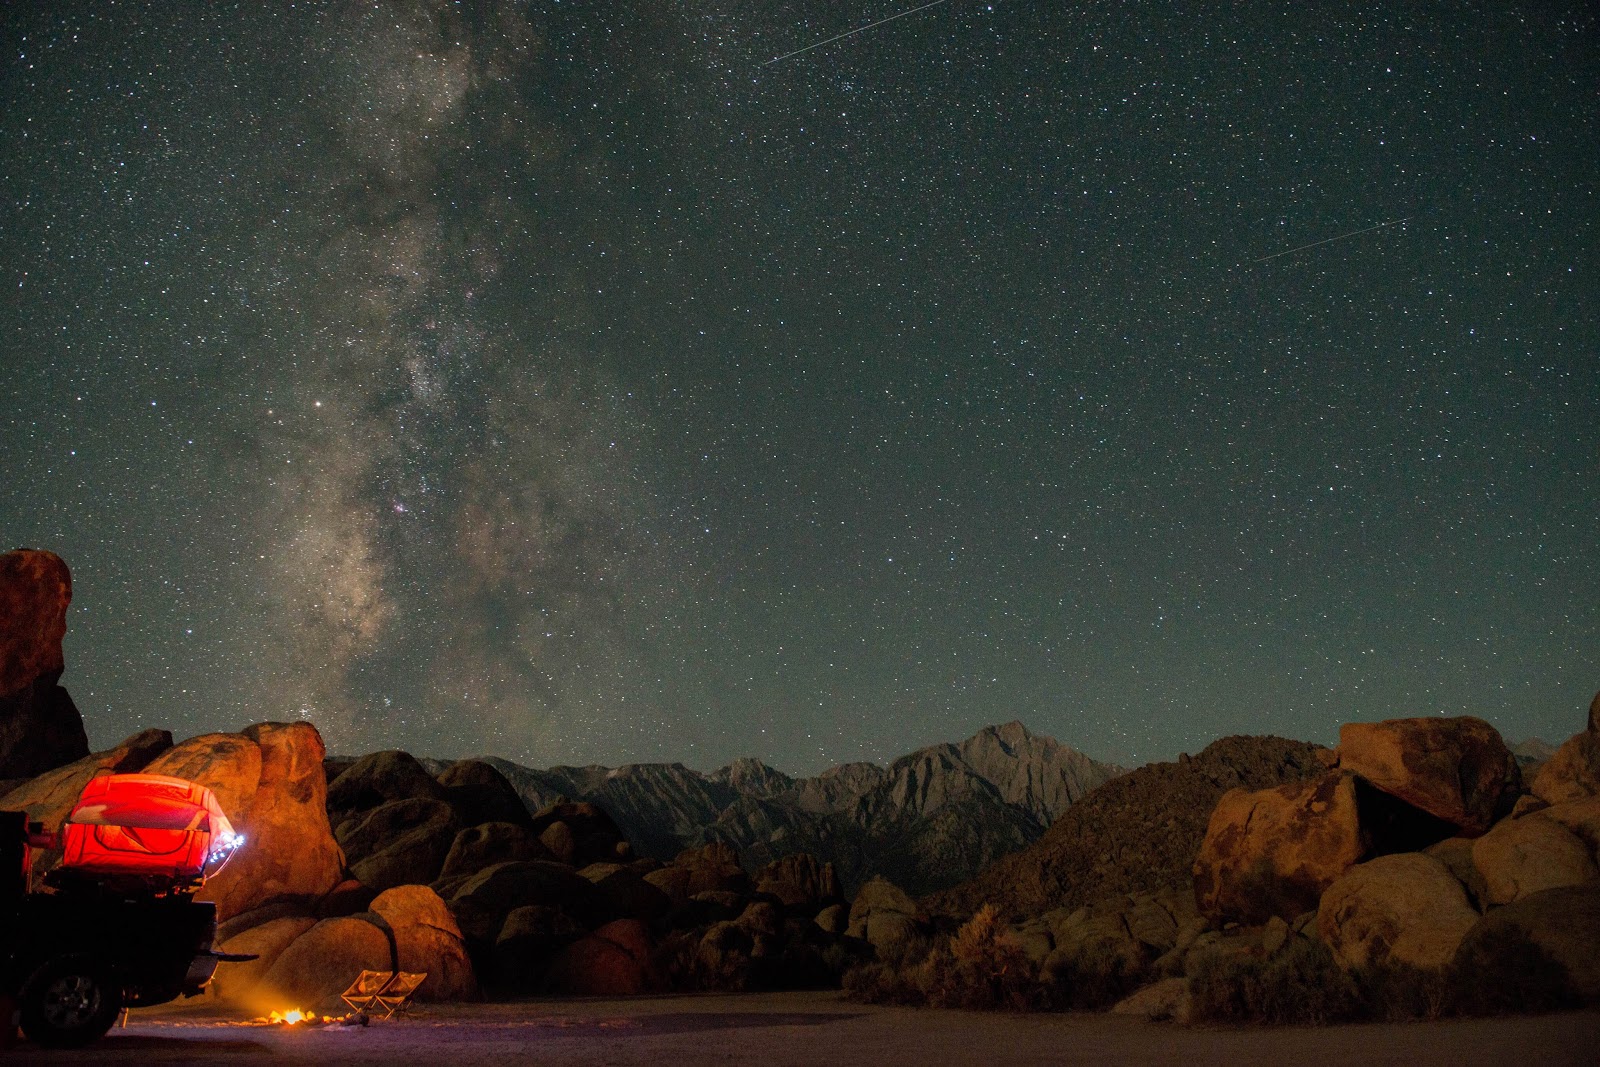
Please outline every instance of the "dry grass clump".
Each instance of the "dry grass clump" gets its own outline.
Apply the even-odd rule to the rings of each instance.
[[[1301,938],[1276,955],[1264,959],[1221,952],[1202,954],[1195,960],[1189,983],[1193,1018],[1213,1021],[1324,1025],[1364,1018],[1366,1007],[1359,984],[1336,962],[1329,950],[1319,942]]]

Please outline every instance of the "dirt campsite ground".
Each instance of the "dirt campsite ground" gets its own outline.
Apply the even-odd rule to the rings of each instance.
[[[516,1003],[419,1006],[409,1017],[346,1028],[250,1026],[209,1007],[172,1006],[138,1011],[95,1046],[78,1052],[44,1051],[23,1043],[0,1056],[6,1063],[157,1064],[420,1064],[430,1067],[500,1064],[589,1065],[749,1064],[758,1067],[889,1067],[893,1065],[1081,1064],[1258,1065],[1262,1067],[1369,1064],[1415,1067],[1479,1064],[1595,1065],[1600,1062],[1600,1011],[1505,1019],[1320,1028],[1250,1029],[1189,1028],[1109,1015],[1014,1015],[877,1007],[851,1003],[835,992],[734,995],[672,996],[623,1000],[533,1000]]]

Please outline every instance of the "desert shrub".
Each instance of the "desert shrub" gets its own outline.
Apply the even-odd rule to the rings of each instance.
[[[888,957],[853,968],[844,976],[844,988],[851,997],[871,1003],[893,1003],[982,1010],[1035,1010],[1050,1006],[1047,991],[1039,982],[1035,968],[1001,924],[997,909],[987,904],[951,936],[934,942],[914,938]]]
[[[878,949],[875,953],[878,960],[888,966],[900,970],[909,969],[924,961],[934,950],[939,939],[932,935],[924,933],[917,933],[903,938],[882,949]]]
[[[1429,970],[1401,963],[1392,962],[1358,969],[1349,974],[1359,991],[1361,1008],[1359,1017],[1376,1021],[1397,1022],[1438,1019],[1455,1013],[1452,975],[1449,969]]]
[[[926,994],[909,973],[877,961],[867,961],[859,964],[846,971],[841,985],[849,998],[866,1003],[884,1004],[923,1005],[927,1003]]]
[[[1026,1010],[1040,1006],[1041,991],[1034,967],[1000,922],[996,907],[986,903],[954,936],[931,952],[920,966],[919,980],[933,1006],[978,1009]]]
[[[1464,948],[1453,963],[1437,971],[1391,962],[1345,971],[1322,943],[1301,938],[1269,960],[1222,953],[1203,954],[1194,961],[1189,986],[1195,1019],[1247,1023],[1320,1025],[1348,1021],[1407,1021],[1451,1016],[1546,1012],[1577,1006],[1565,968],[1515,929],[1492,930]]]
[[[1148,976],[1143,962],[1120,952],[1095,952],[1082,951],[1070,958],[1052,957],[1044,977],[1050,998],[1059,1008],[1075,1010],[1101,1010],[1111,1006],[1145,983]]]
[[[1221,951],[1204,953],[1196,957],[1189,980],[1193,1018],[1214,1021],[1322,1025],[1365,1017],[1366,1006],[1360,985],[1341,968],[1330,952],[1322,943],[1298,937],[1280,953],[1265,959]]]

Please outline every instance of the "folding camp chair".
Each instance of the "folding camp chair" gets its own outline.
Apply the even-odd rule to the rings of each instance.
[[[398,971],[393,975],[392,980],[373,997],[372,1007],[368,1009],[370,1014],[377,1014],[379,1008],[383,1010],[382,1017],[386,1019],[407,1010],[412,997],[428,976],[427,972],[412,972]]]
[[[351,1010],[357,1012],[368,1011],[377,997],[393,980],[395,976],[394,972],[363,970],[340,997]]]

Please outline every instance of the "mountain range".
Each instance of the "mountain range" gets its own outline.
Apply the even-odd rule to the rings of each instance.
[[[506,776],[531,811],[562,799],[592,802],[607,811],[641,855],[668,861],[684,849],[721,841],[733,847],[750,871],[785,855],[805,851],[833,864],[842,882],[851,889],[880,874],[915,895],[933,892],[970,879],[1000,858],[1032,844],[1084,793],[1125,772],[1123,767],[1101,762],[1014,722],[985,728],[963,742],[937,744],[908,753],[886,766],[847,762],[810,777],[792,777],[753,758],[743,758],[708,774],[672,762],[536,769],[495,757],[483,758]],[[424,760],[423,764],[436,774],[448,761]]]

